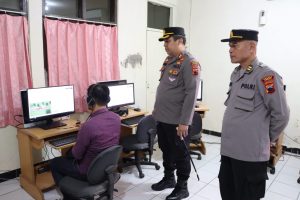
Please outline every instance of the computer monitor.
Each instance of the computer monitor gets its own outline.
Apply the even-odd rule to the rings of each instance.
[[[23,110],[24,124],[29,123],[37,122],[46,120],[46,124],[39,125],[41,128],[46,129],[53,128],[65,125],[65,124],[58,121],[54,121],[51,119],[64,116],[74,113],[75,109],[74,96],[74,89],[73,85],[68,85],[66,86],[60,86],[39,88],[35,88],[21,91],[21,95],[22,105]]]
[[[97,84],[104,84],[108,86],[111,85],[115,85],[126,84],[127,82],[128,81],[124,79],[122,80],[117,80],[103,81],[98,82]]]
[[[127,84],[109,85],[108,86],[108,87],[110,91],[110,101],[107,106],[109,107],[107,108],[118,108],[124,106],[131,105],[135,104],[134,85],[134,83],[125,83]]]
[[[197,98],[198,101],[202,101],[203,91],[203,80],[200,80],[199,85],[198,91]]]

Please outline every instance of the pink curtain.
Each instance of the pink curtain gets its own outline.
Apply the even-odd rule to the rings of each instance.
[[[28,28],[27,19],[23,16],[12,16],[5,14],[0,14],[0,127],[4,127],[8,125],[15,125],[18,123],[14,120],[14,116],[22,114],[20,90],[25,89],[32,87],[32,82],[30,70],[30,66],[28,52]],[[19,119],[21,121],[23,120]]]
[[[49,85],[51,86],[73,84],[75,89],[75,107],[77,112],[86,111],[86,104],[83,97],[86,95],[86,91],[89,85],[100,81],[111,80],[117,80],[120,76],[118,61],[117,27],[113,27],[98,25],[94,25],[83,23],[77,23],[66,21],[53,20],[45,18],[44,22],[47,44],[48,68]]]

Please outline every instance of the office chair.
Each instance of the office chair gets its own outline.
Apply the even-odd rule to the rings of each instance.
[[[106,149],[100,153],[92,162],[88,169],[87,176],[87,180],[85,181],[80,180],[70,177],[65,177],[60,181],[59,186],[60,190],[64,195],[64,199],[85,199],[89,200],[94,199],[95,196],[99,196],[98,200],[104,198],[111,200],[113,199],[114,184],[119,180],[120,174],[115,172],[116,170],[122,148],[119,144]]]
[[[123,163],[122,168],[127,166],[136,165],[137,168],[139,173],[139,177],[143,179],[144,175],[141,168],[141,165],[151,165],[155,166],[155,169],[159,171],[160,167],[157,163],[152,162],[151,159],[153,152],[154,138],[155,140],[156,134],[156,123],[152,115],[148,115],[148,116],[143,117],[138,124],[136,132],[136,134],[125,137],[122,142],[123,147],[123,151],[127,153],[131,151],[134,151],[134,159],[130,159],[127,163],[125,158]],[[140,152],[148,152],[149,156],[149,159],[144,159],[142,161],[139,155]]]
[[[194,113],[191,129],[190,136],[190,143],[195,145],[199,148],[199,152],[197,152],[190,150],[190,154],[192,155],[196,155],[198,156],[197,159],[200,160],[201,160],[200,148],[203,143],[201,140],[202,134],[201,136],[202,126],[202,119],[199,113],[195,112]]]

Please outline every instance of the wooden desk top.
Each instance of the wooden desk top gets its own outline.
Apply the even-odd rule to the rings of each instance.
[[[198,107],[195,107],[195,111],[198,112],[204,111],[203,112],[209,111],[209,109],[206,105],[201,102],[197,102],[196,105]]]
[[[37,127],[25,129],[17,129],[21,132],[27,134],[33,138],[37,140],[42,140],[48,138],[65,134],[78,131],[79,129],[80,128],[76,126],[76,122],[78,122],[74,119],[69,119],[67,120],[63,120],[62,122],[68,124],[65,126],[59,127],[51,129],[45,130]],[[129,109],[128,115],[123,117],[119,117],[122,119],[120,120],[125,119],[146,114],[146,112],[141,111],[139,112]]]
[[[33,138],[37,140],[42,140],[47,138],[65,134],[78,131],[79,129],[80,128],[76,126],[76,120],[72,119],[68,119],[70,120],[64,120],[61,122],[68,124],[65,126],[59,127],[51,129],[45,130],[38,127],[25,129],[19,129],[19,131],[24,133],[27,134]]]
[[[148,112],[140,111],[135,111],[132,109],[128,109],[128,115],[123,117],[122,115],[121,120],[134,117],[142,115],[144,115]]]

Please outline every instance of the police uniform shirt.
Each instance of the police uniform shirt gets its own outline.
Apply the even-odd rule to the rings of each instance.
[[[200,65],[189,52],[184,51],[182,54],[182,59],[175,57],[172,58],[168,57],[165,62],[165,64],[161,70],[161,75],[160,82],[157,89],[156,95],[156,99],[153,112],[152,114],[157,121],[169,124],[177,124],[190,125],[192,121],[194,107],[195,105],[200,78]]]
[[[241,68],[240,66],[235,69],[231,76],[231,81],[227,100],[224,102],[227,107],[223,119],[221,143],[221,155],[227,156],[238,160],[247,161],[265,161],[269,160],[270,154],[270,141],[273,142],[277,139],[288,123],[289,115],[289,109],[287,105],[286,98],[281,77],[274,71],[256,59],[252,63],[243,73],[240,73]]]

